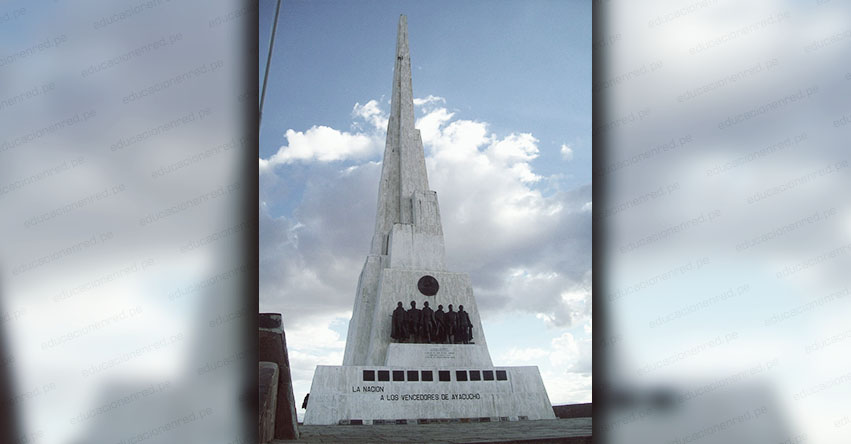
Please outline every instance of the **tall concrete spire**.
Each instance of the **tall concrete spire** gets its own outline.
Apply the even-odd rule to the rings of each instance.
[[[411,63],[408,43],[407,20],[406,15],[401,15],[398,25],[395,62],[391,101],[391,113],[389,117],[377,208],[376,226],[371,249],[372,254],[380,255],[387,254],[387,244],[388,234],[395,223],[413,224],[412,205],[412,195],[418,191],[428,191],[429,187],[420,132],[414,128],[414,111],[411,74]]]
[[[389,333],[384,331],[385,310],[395,308],[396,300],[390,305],[378,305],[382,276],[392,270],[416,270],[445,271],[445,248],[437,194],[429,189],[423,148],[420,132],[415,128],[410,59],[406,18],[403,14],[399,19],[391,104],[378,198],[375,229],[370,251],[360,277],[352,318],[350,322],[343,365],[384,364],[390,342]],[[402,298],[407,300],[410,295],[406,294]]]

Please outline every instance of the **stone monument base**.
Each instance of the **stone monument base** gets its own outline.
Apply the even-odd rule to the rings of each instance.
[[[486,368],[492,368],[491,359],[487,349],[477,344],[427,344],[391,343],[388,347],[385,365],[389,366],[410,368],[463,367],[474,369],[483,363],[487,363]]]
[[[473,421],[503,421],[556,419],[537,366],[476,368],[464,367],[405,368],[384,366],[317,366],[312,383],[309,401],[304,419],[305,425],[360,424],[382,424],[400,422],[440,422],[444,420]]]

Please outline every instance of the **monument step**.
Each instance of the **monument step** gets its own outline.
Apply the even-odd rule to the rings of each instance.
[[[273,444],[298,443],[342,442],[349,443],[484,443],[553,443],[584,444],[592,442],[592,418],[574,418],[567,419],[499,422],[386,425],[337,425],[323,426],[299,425],[300,439],[296,441],[273,440]]]

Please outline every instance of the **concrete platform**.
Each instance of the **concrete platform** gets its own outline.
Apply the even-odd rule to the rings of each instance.
[[[592,440],[592,418],[573,418],[574,419],[539,420],[481,423],[422,424],[386,425],[334,425],[330,426],[312,425],[299,425],[300,439],[295,441],[274,440],[277,444],[300,443],[465,443],[545,443],[590,444]]]
[[[303,423],[307,425],[345,425],[355,420],[365,425],[377,425],[381,422],[403,420],[413,423],[443,419],[478,420],[485,418],[493,422],[505,421],[557,419],[536,366],[479,368],[437,368],[407,369],[373,366],[319,366],[315,370],[308,404]]]

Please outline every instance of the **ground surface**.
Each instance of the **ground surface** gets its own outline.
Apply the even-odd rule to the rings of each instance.
[[[479,423],[414,424],[400,425],[370,425],[298,426],[301,436],[299,441],[285,441],[275,440],[272,444],[304,443],[498,443],[558,443],[581,444],[591,443],[592,418],[574,418],[568,419]]]

